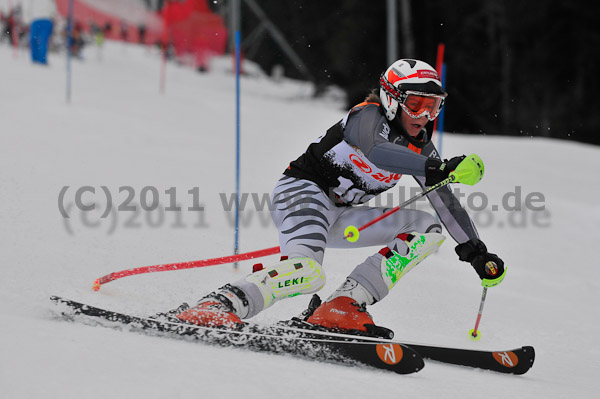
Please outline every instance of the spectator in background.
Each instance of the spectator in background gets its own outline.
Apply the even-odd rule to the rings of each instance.
[[[106,22],[104,26],[104,36],[108,36],[112,31],[112,24],[110,22]]]
[[[126,21],[122,20],[121,22],[121,26],[120,31],[122,41],[127,42],[128,36],[128,26]]]
[[[138,39],[140,44],[145,44],[146,28],[145,23],[144,25],[143,23],[138,26]]]
[[[8,39],[8,41],[11,45],[13,42],[14,24],[15,18],[13,10],[10,10],[7,16],[3,15],[2,20],[2,34],[0,38],[0,41],[4,41],[4,39]]]
[[[2,29],[0,32],[0,42],[3,42],[7,35],[6,30],[7,17],[3,14],[5,13],[0,12],[0,28]]]
[[[72,31],[72,37],[70,43],[70,50],[72,55],[77,58],[82,59],[82,50],[85,44],[83,36],[83,27],[81,23],[76,21],[73,26]],[[68,26],[65,26],[64,37],[69,40]]]
[[[97,25],[95,21],[90,21],[90,34],[98,47],[101,47],[103,43],[103,38],[104,34],[103,31],[98,24]]]

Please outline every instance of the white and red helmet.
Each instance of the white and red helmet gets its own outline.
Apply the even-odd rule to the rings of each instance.
[[[414,118],[419,118],[426,115],[429,120],[434,120],[439,114],[447,94],[443,89],[439,76],[436,70],[428,64],[422,61],[410,59],[400,59],[392,64],[380,77],[380,97],[386,117],[391,121],[396,117],[399,108],[403,109],[407,114]]]

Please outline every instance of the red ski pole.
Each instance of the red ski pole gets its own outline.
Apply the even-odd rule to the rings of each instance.
[[[455,181],[457,177],[453,174],[444,180],[435,185],[430,187],[399,205],[391,209],[380,216],[370,221],[358,228],[352,225],[348,226],[344,231],[345,239],[351,242],[354,242],[358,240],[360,232],[403,208],[428,194],[438,189]]]
[[[471,185],[475,185],[480,181],[484,174],[484,167],[483,162],[480,157],[475,154],[471,154],[464,159],[454,171],[450,172],[449,177],[432,186],[378,217],[358,228],[352,225],[348,226],[344,232],[344,238],[350,242],[354,242],[358,240],[360,231],[361,231],[376,223],[430,193],[453,182],[457,182]]]
[[[483,290],[479,309],[478,314],[475,325],[473,329],[469,331],[470,339],[474,340],[478,340],[481,338],[481,334],[478,330],[478,327],[480,323],[481,319],[487,292],[487,287],[484,287]]]
[[[260,250],[229,256],[204,260],[176,263],[158,265],[135,268],[112,273],[96,279],[92,287],[94,291],[98,291],[102,285],[120,278],[139,274],[166,271],[180,270],[185,269],[203,267],[229,263],[257,258],[280,253],[280,246]]]

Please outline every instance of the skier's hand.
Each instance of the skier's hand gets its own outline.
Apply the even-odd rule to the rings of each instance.
[[[491,287],[498,285],[503,281],[506,271],[503,261],[495,254],[489,253],[484,243],[478,239],[472,239],[455,247],[455,250],[461,261],[469,262],[482,280],[482,286]]]
[[[456,167],[467,157],[464,155],[460,156],[454,157],[449,160],[442,160],[435,158],[428,158],[425,165],[425,175],[426,179],[425,184],[427,186],[432,186],[440,182],[449,177],[450,172],[454,171]]]

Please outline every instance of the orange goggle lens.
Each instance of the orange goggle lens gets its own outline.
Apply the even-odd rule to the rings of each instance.
[[[426,115],[429,120],[434,120],[438,115],[441,109],[441,106],[443,102],[443,98],[439,96],[429,95],[409,94],[401,105],[405,112],[414,118],[419,118]]]

